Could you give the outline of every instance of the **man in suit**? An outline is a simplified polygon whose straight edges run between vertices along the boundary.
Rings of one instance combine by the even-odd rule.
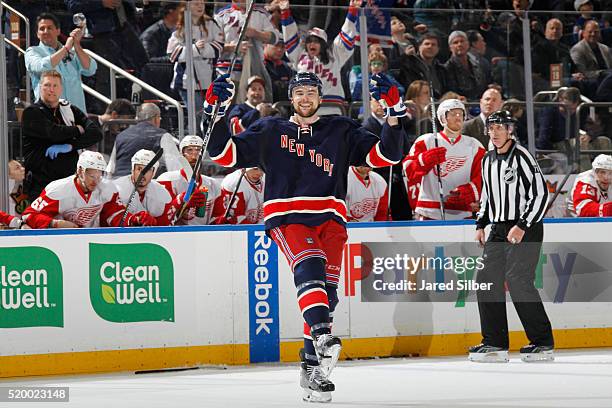
[[[489,138],[486,133],[485,122],[487,117],[492,113],[500,110],[503,104],[502,96],[498,89],[494,88],[488,88],[482,95],[480,99],[480,115],[473,118],[465,122],[461,133],[475,138],[482,144],[484,148],[488,150],[489,142]]]
[[[582,40],[572,47],[570,53],[572,59],[577,66],[578,70],[584,74],[588,79],[597,80],[607,72],[612,69],[612,53],[609,47],[599,42],[600,36],[600,31],[598,23],[592,20],[586,23],[582,36]]]

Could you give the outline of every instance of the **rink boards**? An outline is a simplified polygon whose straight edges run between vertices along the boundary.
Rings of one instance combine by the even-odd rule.
[[[202,226],[185,228],[111,229],[27,231],[1,231],[0,240],[0,377],[161,369],[214,364],[245,364],[257,362],[296,361],[301,343],[302,321],[296,302],[292,276],[285,259],[259,226]],[[343,337],[343,358],[387,356],[463,354],[467,346],[480,341],[477,304],[470,302],[398,302],[366,303],[361,300],[360,242],[472,242],[474,232],[473,222],[418,222],[351,224],[341,273],[340,302],[335,314],[334,331]],[[557,348],[612,347],[612,303],[594,302],[545,304],[554,328]],[[547,221],[544,239],[549,242],[612,242],[612,224],[601,219]],[[513,308],[508,307],[512,349],[527,343]]]

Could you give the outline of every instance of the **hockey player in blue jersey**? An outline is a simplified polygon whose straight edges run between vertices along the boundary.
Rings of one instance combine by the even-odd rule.
[[[397,88],[379,75],[372,78],[371,95],[386,108],[387,116],[380,138],[362,127],[358,122],[342,116],[318,117],[317,113],[322,95],[321,80],[313,73],[303,72],[296,75],[289,83],[289,95],[294,113],[289,119],[269,117],[258,120],[241,133],[232,137],[225,121],[217,119],[212,132],[208,150],[212,159],[222,166],[243,168],[256,166],[264,170],[266,177],[263,208],[266,231],[277,244],[287,259],[293,273],[298,302],[304,321],[304,347],[302,357],[300,386],[304,389],[304,401],[329,402],[335,387],[329,376],[338,359],[341,347],[341,340],[331,334],[332,315],[338,301],[337,291],[343,250],[346,239],[347,208],[345,202],[349,166],[385,167],[395,164],[401,159],[404,131],[399,121],[407,114]],[[204,109],[210,116],[216,104],[220,104],[219,113],[223,116],[233,96],[235,86],[222,75],[208,88]]]

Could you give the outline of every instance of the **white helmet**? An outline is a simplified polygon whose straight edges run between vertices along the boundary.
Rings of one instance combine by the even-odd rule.
[[[449,111],[455,109],[461,109],[465,119],[466,113],[465,106],[460,100],[456,99],[447,99],[440,104],[437,109],[437,117],[439,121],[442,125],[446,125],[447,121],[446,120],[446,116]]]
[[[196,135],[187,135],[180,141],[179,148],[180,152],[182,153],[184,148],[190,146],[195,146],[202,147],[203,145],[203,139]]]
[[[154,158],[155,154],[154,152],[146,149],[141,149],[134,154],[131,159],[132,167],[132,171],[135,165],[141,165],[146,166]],[[156,172],[159,165],[159,160],[153,165],[153,173]]]
[[[608,170],[612,171],[612,155],[611,155],[599,154],[601,155],[596,156],[592,163],[592,168],[595,169],[599,169]]]
[[[98,152],[96,152],[85,150],[80,155],[77,164],[77,168],[88,169],[92,169],[99,170],[104,172],[106,170],[107,164],[102,154]]]

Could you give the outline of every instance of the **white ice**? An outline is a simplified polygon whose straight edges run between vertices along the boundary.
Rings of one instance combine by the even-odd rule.
[[[333,395],[334,399],[330,406],[353,407],[511,407],[612,407],[612,349],[583,349],[585,350],[556,351],[556,361],[548,363],[523,363],[517,354],[512,354],[508,364],[488,364],[470,363],[463,357],[388,359],[341,362],[332,375],[337,388]],[[146,374],[124,373],[120,374],[24,379],[17,381],[0,381],[0,386],[16,385],[27,386],[42,385],[70,387],[70,403],[47,405],[51,407],[65,406],[70,407],[105,408],[168,407],[177,408],[208,407],[232,408],[237,407],[304,407],[320,405],[301,402],[301,394],[298,389],[298,369],[296,364],[238,367],[210,367],[187,371]],[[4,408],[42,407],[40,403],[0,404]]]

